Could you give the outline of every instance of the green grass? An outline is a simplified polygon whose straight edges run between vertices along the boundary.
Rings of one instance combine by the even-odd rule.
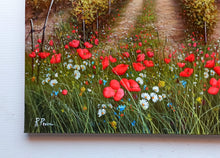
[[[102,71],[102,63],[99,58],[101,53],[105,58],[105,56],[111,55],[107,53],[103,54],[101,52],[103,48],[99,46],[95,46],[90,50],[94,57],[86,60],[88,64],[85,71],[80,70],[81,75],[79,79],[75,79],[73,69],[68,69],[63,63],[70,63],[70,58],[73,66],[85,64],[76,52],[76,49],[71,49],[65,50],[64,47],[70,41],[78,38],[77,34],[70,34],[70,39],[66,39],[64,32],[57,32],[57,36],[59,40],[55,42],[56,51],[62,54],[62,62],[51,66],[49,58],[41,61],[40,75],[37,72],[37,66],[35,61],[34,76],[31,75],[31,61],[27,55],[26,60],[25,112],[25,132],[32,133],[110,133],[143,134],[219,134],[219,119],[220,95],[213,96],[207,93],[207,89],[210,87],[209,83],[210,77],[220,78],[216,73],[213,77],[209,71],[209,78],[204,78],[204,63],[196,59],[197,65],[195,68],[193,63],[185,62],[184,59],[187,53],[192,52],[196,54],[199,58],[203,57],[206,53],[211,54],[219,49],[214,43],[207,46],[203,45],[191,46],[187,45],[195,42],[191,40],[187,40],[184,48],[177,50],[170,63],[166,64],[163,59],[168,57],[168,53],[173,53],[172,49],[167,47],[167,44],[158,37],[157,31],[152,24],[155,22],[154,4],[154,0],[145,0],[143,13],[138,17],[135,29],[129,36],[128,40],[124,40],[117,46],[117,52],[111,52],[113,57],[117,58],[117,63],[111,63],[109,67]],[[112,98],[105,98],[102,93],[104,88],[109,86],[110,80],[115,79],[119,81],[123,78],[134,79],[140,77],[140,73],[146,74],[146,77],[141,77],[143,80],[143,85],[139,84],[142,92],[130,92],[123,88],[125,92],[123,99],[117,102]],[[154,62],[155,66],[138,72],[133,69],[132,63],[136,62],[137,52],[138,48],[144,53],[147,49],[151,49],[154,53],[155,57],[149,58],[146,54],[146,59]],[[159,85],[159,91],[157,95],[166,94],[166,98],[155,103],[151,99],[149,102],[149,107],[146,111],[141,107],[140,102],[142,93],[153,93],[152,88],[163,81],[164,85]],[[112,73],[111,69],[121,63],[128,64],[129,68],[125,75],[119,76]],[[179,73],[186,67],[194,68],[194,74],[188,78],[180,77]],[[42,126],[34,127],[35,118],[45,118],[46,122],[54,124],[54,126]],[[47,78],[48,74],[50,75],[50,80],[57,79],[58,83],[53,87],[46,83],[43,85],[41,82]],[[103,103],[107,106],[105,115],[98,117],[98,111]],[[175,63],[184,61],[187,65],[183,68],[179,68]],[[122,58],[122,52],[129,52],[130,56],[128,59]],[[61,90],[67,89],[68,93],[66,96],[62,95]],[[204,54],[196,53],[196,49],[203,50]],[[50,96],[53,91],[60,92],[56,95]],[[138,42],[142,42],[143,46],[138,46]],[[105,84],[98,84],[101,79]],[[112,104],[112,108],[107,107],[108,104]],[[39,75],[39,84],[36,80]],[[59,77],[54,77],[57,72]],[[71,30],[70,26],[66,31]],[[183,59],[178,59],[181,55]],[[204,59],[207,61],[212,58]],[[206,49],[210,46],[210,50]],[[35,80],[32,77],[35,76]]]

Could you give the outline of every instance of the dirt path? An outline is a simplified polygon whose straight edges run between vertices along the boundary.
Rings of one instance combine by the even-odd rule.
[[[165,39],[167,38],[170,41],[175,43],[183,39],[184,39],[184,30],[185,30],[183,21],[181,16],[180,15],[180,8],[179,3],[175,0],[156,0],[156,6],[155,11],[157,15],[157,19],[156,26],[158,30],[160,38]]]
[[[216,26],[214,30],[214,32],[211,37],[213,40],[217,40],[220,39],[220,1],[217,1],[217,9],[218,7],[217,11],[218,9],[217,18],[217,22]]]
[[[119,40],[127,37],[130,31],[131,32],[134,28],[134,26],[136,22],[137,17],[141,14],[142,9],[144,0],[130,0],[130,1],[126,7],[125,10],[122,15],[121,14],[118,20],[119,22],[116,23],[116,27],[114,28],[113,29],[107,42],[106,42],[109,48],[115,45]]]

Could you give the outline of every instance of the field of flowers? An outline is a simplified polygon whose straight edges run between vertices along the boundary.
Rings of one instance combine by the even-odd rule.
[[[135,30],[129,37],[119,42],[117,47],[117,53],[114,49],[105,51],[105,43],[98,39],[98,34],[104,35],[104,31],[91,33],[91,35],[87,42],[82,41],[81,36],[78,32],[78,26],[70,26],[68,31],[63,33],[61,28],[54,38],[44,43],[42,52],[40,50],[42,42],[39,38],[34,51],[26,54],[25,109],[25,132],[32,133],[88,133],[149,134],[220,134],[219,118],[220,102],[220,76],[219,41],[212,41],[206,46],[203,41],[197,41],[194,33],[176,48],[159,39],[157,31],[154,27],[155,16],[153,4],[154,0],[146,0],[143,9],[143,13],[138,18]],[[44,122],[39,122],[36,127],[36,118],[45,118]],[[143,24],[152,24],[147,26]]]

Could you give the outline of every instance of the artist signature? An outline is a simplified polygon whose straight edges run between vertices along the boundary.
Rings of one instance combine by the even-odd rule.
[[[35,121],[35,127],[44,126],[53,126],[54,124],[46,122],[46,119],[44,118],[36,118]]]

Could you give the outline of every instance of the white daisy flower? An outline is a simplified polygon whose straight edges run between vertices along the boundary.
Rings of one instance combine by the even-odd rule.
[[[140,73],[139,76],[143,78],[146,78],[146,74]]]
[[[142,98],[148,100],[148,102],[151,98],[149,94],[147,93],[142,93],[141,96]]]
[[[67,67],[67,69],[69,69],[73,68],[73,65],[72,64],[68,64]]]
[[[164,100],[163,99],[162,95],[158,95],[159,102],[160,101]]]
[[[73,63],[73,59],[69,59],[68,61],[69,63]]]
[[[79,71],[78,70],[74,70],[74,75],[75,79],[79,79],[81,75]]]
[[[215,71],[214,70],[210,70],[210,75],[213,76],[215,75]]]
[[[140,85],[143,85],[143,79],[141,77],[137,77],[136,80]]]
[[[46,81],[44,80],[42,80],[42,85],[45,85]]]
[[[87,90],[88,92],[92,92],[92,91],[89,87]]]
[[[58,73],[55,73],[55,77],[58,77]]]
[[[209,69],[208,68],[203,69],[206,70],[204,71],[208,73],[209,71]]]
[[[173,72],[174,68],[173,67],[169,67],[170,71]]]
[[[140,104],[143,109],[146,110],[149,108],[149,104],[147,100],[143,99],[139,101]]]
[[[87,61],[83,61],[83,64],[87,66],[88,64],[88,62]]]
[[[204,72],[204,78],[208,78],[209,76],[208,72]]]
[[[67,62],[65,62],[63,64],[65,68],[67,66]]]
[[[151,93],[151,97],[153,102],[156,103],[158,100],[159,99],[157,94],[155,93]]]
[[[158,86],[155,86],[152,88],[153,90],[154,91],[157,93],[159,92],[159,87]]]
[[[102,108],[104,109],[108,107],[107,106],[106,104],[102,104]]]
[[[98,117],[100,117],[106,114],[106,110],[104,109],[99,109],[98,112]]]
[[[162,94],[163,99],[167,98],[166,97],[166,94]]]
[[[113,105],[110,103],[109,103],[106,105],[110,108],[113,108]]]
[[[50,77],[47,77],[45,80],[46,83],[49,83],[50,79]]]
[[[78,65],[74,65],[73,69],[78,70],[80,70],[80,66]]]
[[[93,74],[92,73],[91,78],[94,78],[96,76]]]
[[[50,81],[50,84],[52,87],[58,83],[59,82],[55,79],[54,79]]]
[[[51,76],[50,72],[49,74],[48,72],[46,75],[47,78]]]
[[[86,66],[85,65],[81,65],[82,72],[83,71],[87,70],[86,69]]]

